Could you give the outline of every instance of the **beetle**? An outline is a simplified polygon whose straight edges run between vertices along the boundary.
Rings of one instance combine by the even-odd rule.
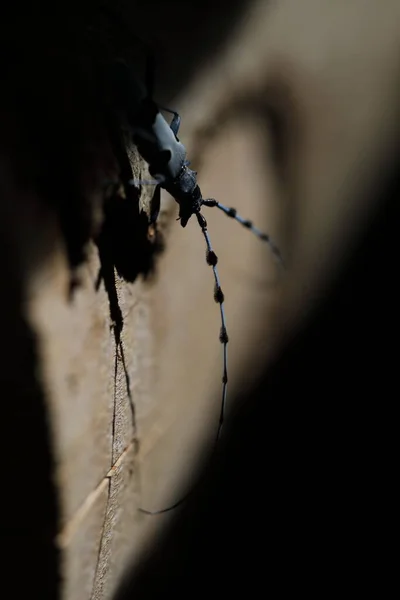
[[[214,298],[220,309],[221,325],[219,339],[223,347],[222,397],[216,440],[220,437],[224,419],[228,380],[227,363],[227,351],[228,337],[224,307],[224,297],[217,268],[218,258],[212,247],[208,231],[207,221],[201,211],[203,207],[216,207],[252,232],[260,239],[268,244],[277,261],[283,266],[282,257],[277,247],[267,235],[254,226],[252,222],[240,216],[234,208],[227,207],[212,198],[204,199],[197,181],[197,172],[192,170],[188,161],[186,149],[178,137],[181,120],[180,115],[175,111],[158,105],[152,97],[153,67],[148,59],[146,70],[146,86],[136,77],[134,72],[123,59],[118,59],[108,66],[108,87],[113,90],[113,101],[115,111],[128,127],[132,141],[141,156],[148,165],[153,181],[130,180],[128,185],[135,186],[148,183],[156,185],[150,206],[149,224],[156,223],[160,208],[161,188],[166,190],[175,200],[179,206],[179,222],[185,228],[192,215],[196,218],[206,244],[206,262],[213,269],[214,281]],[[153,515],[170,511],[180,505],[188,497],[186,496],[173,505],[157,511],[138,510],[146,514]],[[171,123],[167,122],[161,111],[167,112],[173,115]]]

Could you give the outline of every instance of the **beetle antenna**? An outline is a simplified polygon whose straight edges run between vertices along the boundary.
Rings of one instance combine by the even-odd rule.
[[[227,393],[228,374],[227,371],[227,345],[229,340],[227,332],[224,305],[224,295],[222,291],[218,272],[217,268],[218,258],[213,249],[211,243],[208,233],[206,220],[200,212],[195,212],[197,219],[206,243],[206,263],[212,267],[215,282],[214,293],[214,299],[220,305],[221,325],[219,339],[223,347],[223,357],[222,396],[219,420],[215,442],[214,451],[221,435],[221,433],[225,418],[225,412]],[[187,499],[195,490],[197,486],[194,486],[186,495],[169,507],[155,511],[151,511],[139,508],[139,511],[148,515],[157,515],[171,511],[183,504]]]
[[[284,267],[284,262],[280,251],[269,235],[263,232],[253,225],[252,221],[245,219],[239,215],[235,209],[231,207],[227,207],[213,199],[202,200],[202,205],[210,207],[216,207],[226,214],[228,216],[234,219],[244,227],[248,229],[260,239],[268,244],[272,253],[281,266]]]

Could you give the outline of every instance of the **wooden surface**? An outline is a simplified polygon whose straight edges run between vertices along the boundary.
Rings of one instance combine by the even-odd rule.
[[[33,279],[29,302],[32,324],[39,337],[39,345],[53,432],[57,484],[61,492],[62,518],[57,539],[62,551],[66,598],[77,598],[83,591],[94,598],[110,597],[128,557],[138,556],[145,540],[163,526],[170,516],[149,517],[137,512],[139,507],[156,510],[176,501],[184,492],[181,482],[193,478],[196,461],[212,447],[219,416],[222,372],[222,353],[219,341],[219,310],[213,299],[213,282],[211,270],[206,264],[204,242],[195,222],[191,222],[185,231],[173,220],[168,229],[167,249],[158,262],[158,273],[153,282],[125,283],[117,277],[117,289],[124,322],[122,337],[126,373],[118,350],[117,358],[104,285],[96,292],[95,285],[100,265],[96,249],[92,246],[89,259],[81,273],[83,284],[76,292],[72,304],[67,303],[68,270],[62,251],[55,253]],[[225,294],[230,341],[229,354],[230,389],[238,389],[243,370],[250,379],[257,373],[261,353],[266,351],[262,340],[267,327],[266,310],[273,310],[279,286],[279,271],[266,246],[223,215],[209,209],[209,231],[220,260],[220,273]],[[208,186],[224,202],[231,202],[232,186],[222,186],[220,178],[229,179],[231,166],[248,161],[250,174],[257,156],[256,131],[250,126],[244,131],[239,127],[226,132],[210,158],[211,164]],[[269,220],[255,194],[249,198],[244,180],[235,183],[242,186],[242,201],[237,197],[236,206],[267,227]],[[218,157],[228,143],[231,164],[214,170]],[[173,205],[170,209],[172,220],[176,212]]]
[[[4,314],[15,314],[4,327],[9,340],[25,318],[36,339],[31,378],[39,386],[49,426],[52,478],[58,498],[57,518],[48,526],[60,561],[62,600],[111,599],[125,567],[134,568],[142,553],[171,516],[148,517],[137,509],[157,510],[180,498],[195,475],[197,463],[212,447],[218,421],[222,368],[218,308],[213,299],[213,277],[205,261],[204,241],[194,220],[183,230],[175,220],[178,206],[165,194],[161,219],[167,244],[157,261],[155,277],[128,283],[115,274],[117,294],[124,321],[121,346],[117,349],[104,282],[95,289],[100,265],[97,247],[89,240],[86,259],[79,270],[81,283],[70,303],[67,298],[69,269],[56,212],[18,178],[21,156],[5,149],[12,146],[12,123],[3,110],[2,186],[3,192],[1,242],[9,256],[7,277],[9,294],[3,296]],[[387,0],[383,11],[378,1],[282,0],[279,4],[260,1],[251,7],[226,44],[184,85],[179,79],[168,89],[165,73],[173,69],[174,50],[167,50],[159,83],[159,95],[182,113],[181,139],[187,147],[205,197],[214,197],[252,220],[275,239],[287,260],[288,272],[282,276],[265,245],[215,209],[205,210],[225,295],[229,341],[229,388],[228,418],[236,395],[250,387],[282,343],[288,331],[305,316],[333,273],[370,212],[364,194],[375,185],[398,133],[400,3]],[[86,135],[96,182],[114,167],[105,143]],[[21,386],[29,404],[31,398],[10,358],[2,366],[7,395]],[[276,110],[282,127],[279,140],[270,127],[272,110]],[[27,463],[27,480],[34,487],[35,452]],[[102,203],[98,192],[88,182],[94,212]],[[30,452],[23,442],[29,428],[21,440],[21,456]],[[18,354],[32,343],[23,337]],[[276,143],[284,148],[276,162]],[[95,115],[88,131],[97,131]],[[15,488],[23,496],[24,482]],[[10,421],[20,418],[10,411]]]

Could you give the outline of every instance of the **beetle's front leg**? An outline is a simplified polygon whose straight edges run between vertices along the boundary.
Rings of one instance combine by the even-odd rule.
[[[174,115],[172,120],[170,124],[170,128],[173,132],[176,137],[177,137],[179,130],[181,122],[181,118],[179,114],[177,112],[165,107],[159,105],[159,108]]]

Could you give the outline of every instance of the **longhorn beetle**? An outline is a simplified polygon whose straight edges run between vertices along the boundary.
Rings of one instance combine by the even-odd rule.
[[[151,206],[150,223],[156,222],[160,207],[160,193],[161,187],[169,192],[179,205],[179,218],[181,226],[185,228],[192,215],[196,218],[206,243],[206,261],[212,268],[215,282],[214,297],[220,308],[221,324],[219,338],[223,348],[222,398],[216,442],[219,439],[224,419],[228,377],[227,368],[227,350],[228,338],[224,308],[224,298],[217,269],[218,258],[212,247],[208,233],[207,222],[201,211],[202,207],[216,207],[251,231],[268,244],[276,259],[284,265],[279,251],[268,235],[262,232],[249,221],[238,215],[235,209],[227,207],[211,198],[204,199],[197,181],[197,173],[190,169],[184,145],[179,141],[178,136],[181,118],[178,113],[158,105],[152,98],[152,66],[148,61],[146,77],[147,90],[123,60],[117,60],[110,66],[108,74],[110,87],[115,95],[115,106],[119,112],[123,114],[130,130],[132,140],[141,156],[149,164],[149,171],[154,180],[155,189]],[[186,496],[173,505],[157,511],[139,510],[150,515],[159,514],[172,510],[183,502]],[[169,125],[161,112],[163,110],[174,115]],[[131,179],[130,184],[135,185],[136,181]]]

